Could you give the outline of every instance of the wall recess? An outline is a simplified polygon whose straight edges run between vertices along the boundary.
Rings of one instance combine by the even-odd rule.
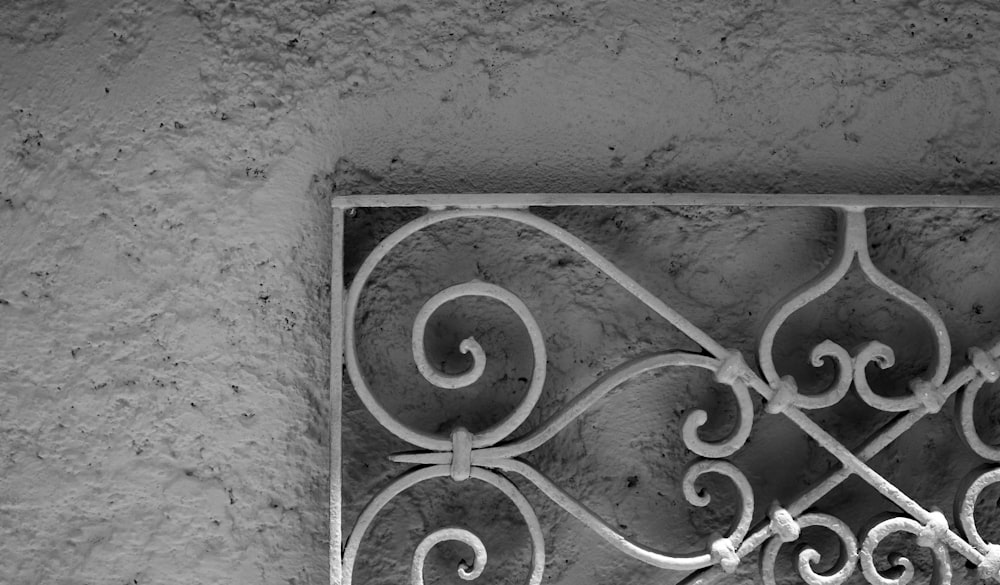
[[[396,582],[387,575],[406,574],[410,582],[573,582],[572,569],[553,562],[592,549],[629,559],[623,566],[592,565],[592,574],[655,575],[659,582],[803,582],[816,584],[1000,581],[1000,533],[982,503],[1000,481],[1000,452],[986,390],[1000,378],[1000,324],[982,321],[951,331],[974,317],[934,292],[935,272],[920,280],[911,234],[997,222],[1000,197],[907,195],[501,194],[336,197],[334,203],[331,548],[331,583]],[[724,252],[674,263],[681,248],[732,236]],[[996,259],[999,245],[990,230],[965,250],[976,258]],[[978,260],[972,264],[996,299],[1000,275]],[[364,258],[350,256],[358,233],[378,242]],[[929,466],[948,467],[944,480],[912,481],[908,468],[938,478]],[[437,509],[447,524],[425,526],[437,517],[412,512],[422,504]],[[582,317],[610,307],[617,312],[593,327]],[[604,432],[619,442],[609,450],[587,444]],[[351,428],[381,427],[378,441],[359,437]],[[567,532],[585,535],[568,548],[553,540]],[[490,543],[500,543],[500,561],[489,555]],[[484,524],[489,539],[462,520]],[[470,505],[460,495],[471,485],[475,494]],[[740,322],[717,324],[722,313]],[[387,520],[392,507],[410,508]]]

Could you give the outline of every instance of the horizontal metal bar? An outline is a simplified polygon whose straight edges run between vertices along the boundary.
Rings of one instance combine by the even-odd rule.
[[[387,194],[334,196],[331,201],[332,207],[341,209],[354,208],[420,207],[437,208],[510,208],[574,206],[712,206],[764,207],[822,207],[851,209],[912,207],[917,208],[1000,208],[1000,195],[884,194],[867,195],[859,194],[764,194],[742,193],[501,193],[471,194]]]

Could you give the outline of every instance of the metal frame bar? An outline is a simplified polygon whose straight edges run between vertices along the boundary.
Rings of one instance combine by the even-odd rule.
[[[486,208],[526,208],[532,206],[685,206],[788,207],[869,208],[889,208],[912,207],[935,208],[1000,208],[1000,195],[957,195],[901,194],[870,195],[858,194],[761,194],[727,193],[505,193],[501,194],[411,194],[344,195],[332,197],[332,206],[339,209],[401,207],[425,207],[430,209],[459,208],[467,209]]]
[[[1000,341],[969,351],[969,363],[948,377],[951,354],[949,335],[933,307],[880,272],[868,256],[865,209],[891,207],[931,207],[1000,209],[1000,196],[879,195],[605,194],[474,194],[466,195],[380,195],[335,197],[331,364],[332,420],[331,495],[331,582],[349,584],[360,543],[378,512],[398,493],[428,478],[447,476],[458,482],[474,478],[492,485],[509,497],[523,514],[533,540],[531,584],[540,584],[544,567],[544,544],[537,518],[516,487],[498,472],[517,473],[624,554],[660,568],[692,572],[689,582],[697,582],[708,568],[733,572],[744,557],[763,546],[761,576],[765,583],[775,583],[774,561],[782,544],[796,540],[804,526],[824,526],[837,534],[847,552],[834,572],[821,576],[812,571],[819,554],[807,550],[799,556],[799,571],[805,582],[829,585],[846,582],[858,563],[870,583],[905,583],[913,568],[902,561],[903,577],[891,580],[878,572],[872,556],[877,545],[892,532],[912,532],[936,557],[936,577],[941,584],[950,582],[949,548],[979,567],[981,576],[1000,580],[1000,546],[985,541],[978,533],[973,512],[976,500],[986,486],[1000,482],[1000,466],[971,473],[956,501],[955,530],[940,512],[925,509],[865,463],[925,416],[938,411],[951,394],[959,393],[956,409],[964,442],[983,458],[1000,463],[1000,447],[983,443],[972,421],[972,405],[982,385],[1000,379]],[[433,224],[475,217],[494,217],[540,230],[575,251],[703,348],[710,356],[680,352],[661,353],[625,362],[576,395],[564,409],[519,440],[503,442],[530,414],[544,385],[546,356],[542,335],[527,306],[505,288],[477,281],[451,286],[429,299],[416,317],[412,341],[414,359],[423,378],[441,388],[460,388],[475,382],[482,373],[486,356],[472,337],[462,342],[461,351],[473,354],[474,368],[462,375],[448,376],[427,363],[422,334],[428,319],[441,305],[466,296],[490,297],[509,306],[527,328],[534,352],[534,370],[525,399],[505,420],[478,434],[456,427],[448,437],[430,435],[407,427],[388,412],[371,392],[360,369],[354,347],[355,310],[368,278],[379,262],[409,236]],[[725,348],[574,235],[527,211],[532,206],[634,206],[661,206],[818,207],[838,210],[839,236],[837,254],[823,272],[788,295],[772,312],[758,345],[760,373],[749,367],[738,351]],[[731,435],[720,442],[705,442],[697,433],[708,417],[703,411],[689,412],[682,424],[682,439],[689,450],[704,458],[690,466],[682,481],[686,498],[695,506],[708,503],[695,489],[696,480],[707,472],[723,475],[736,484],[742,506],[739,520],[730,535],[716,539],[702,555],[672,555],[629,540],[518,457],[542,444],[619,385],[642,372],[669,367],[693,367],[711,370],[717,381],[732,388],[739,407],[739,423]],[[852,353],[829,339],[812,350],[811,359],[816,366],[826,360],[837,365],[838,379],[821,394],[800,394],[792,377],[779,375],[772,362],[773,340],[788,316],[833,288],[856,262],[870,283],[916,311],[931,328],[937,350],[926,374],[911,381],[911,396],[887,398],[871,390],[864,370],[870,363],[889,368],[895,359],[892,349],[876,341]],[[740,470],[723,459],[741,449],[750,433],[753,416],[752,390],[764,397],[767,413],[786,416],[842,463],[841,468],[785,506],[773,505],[764,524],[752,527],[754,491]],[[343,386],[340,371],[345,364],[359,397],[383,427],[424,452],[393,455],[391,460],[416,466],[383,489],[363,511],[346,543],[341,542],[340,402]],[[429,213],[405,225],[379,244],[360,268],[345,298],[342,265],[343,215],[353,207],[427,207]],[[852,475],[857,475],[911,516],[883,522],[868,532],[861,546],[844,524],[832,516],[807,512],[808,508]],[[853,453],[808,417],[804,411],[834,405],[852,388],[872,408],[900,414]],[[412,583],[421,584],[426,553],[439,542],[452,539],[469,545],[477,555],[473,565],[458,568],[462,578],[473,579],[481,573],[487,554],[477,536],[463,529],[452,528],[429,533],[413,555]]]
[[[338,585],[342,582],[342,564],[341,560],[342,542],[342,408],[344,347],[343,343],[345,326],[344,317],[344,276],[343,255],[344,233],[344,209],[334,208],[332,214],[332,234],[331,281],[330,302],[331,306],[330,387],[331,420],[330,425],[330,495],[329,504],[330,556],[329,561],[330,583]]]

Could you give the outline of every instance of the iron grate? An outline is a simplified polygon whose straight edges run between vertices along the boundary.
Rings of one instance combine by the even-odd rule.
[[[934,556],[934,580],[951,583],[953,552],[977,567],[980,578],[1000,580],[1000,547],[981,536],[974,513],[976,501],[988,486],[1000,483],[1000,446],[987,444],[979,435],[973,417],[977,392],[1000,377],[1000,340],[967,349],[965,364],[952,365],[951,337],[936,308],[883,273],[870,258],[866,211],[877,208],[1000,208],[1000,196],[659,194],[493,194],[489,195],[403,195],[335,197],[333,204],[332,396],[331,583],[350,585],[360,546],[378,513],[397,495],[432,478],[482,482],[506,496],[522,516],[531,537],[530,584],[543,582],[546,548],[540,518],[510,476],[523,479],[621,553],[654,567],[691,574],[686,582],[700,582],[718,571],[733,572],[753,552],[760,557],[759,579],[776,584],[775,563],[781,545],[799,540],[803,528],[822,527],[839,538],[842,552],[836,566],[818,573],[819,553],[808,547],[798,553],[797,568],[804,583],[832,585],[846,582],[859,569],[868,583],[903,584],[914,578],[913,564],[905,558],[893,559],[894,570],[880,569],[875,550],[891,534],[910,533]],[[467,388],[483,375],[488,356],[472,337],[462,340],[459,351],[472,357],[473,366],[465,372],[447,374],[428,361],[424,340],[429,320],[442,306],[462,298],[490,298],[508,307],[527,330],[532,361],[530,380],[521,402],[505,417],[478,433],[459,426],[442,435],[414,428],[389,411],[373,392],[359,363],[356,335],[359,300],[373,272],[403,241],[435,225],[456,224],[481,218],[532,228],[561,243],[699,346],[700,351],[661,351],[624,361],[578,392],[558,412],[516,439],[510,437],[533,412],[546,380],[546,338],[524,300],[500,285],[475,279],[444,287],[421,306],[411,327],[412,360],[423,379],[441,389]],[[582,206],[702,206],[826,208],[835,211],[837,224],[836,252],[820,273],[791,292],[773,308],[758,339],[756,368],[737,350],[726,347],[576,235],[533,212],[533,208]],[[716,382],[730,389],[738,406],[733,430],[722,439],[705,440],[701,431],[710,414],[694,408],[682,420],[683,445],[697,457],[682,477],[684,496],[695,507],[709,504],[696,485],[707,473],[726,478],[737,488],[739,513],[730,531],[710,540],[705,550],[696,554],[669,554],[634,541],[520,457],[540,447],[590,409],[598,408],[609,392],[642,373],[669,368],[693,368],[708,371]],[[834,364],[836,374],[823,392],[802,392],[795,377],[781,374],[773,358],[777,333],[794,313],[830,292],[852,270],[860,271],[869,284],[915,312],[931,332],[933,350],[923,373],[910,379],[907,394],[886,396],[869,379],[868,366],[887,369],[895,363],[894,349],[875,339],[850,350],[828,338],[811,349],[812,365]],[[951,520],[940,510],[926,508],[871,466],[870,461],[924,418],[941,410],[954,393],[958,437],[988,465],[969,472],[956,494]],[[754,393],[763,398],[764,417],[784,416],[836,459],[840,467],[787,502],[773,502],[765,515],[755,514],[754,486],[729,458],[744,448],[755,421]],[[346,379],[377,423],[418,451],[385,455],[409,468],[372,496],[344,539],[341,492],[342,397]],[[359,267],[347,289],[343,253],[345,216],[357,208],[417,207],[427,211],[384,238]],[[851,477],[860,478],[904,513],[880,522],[858,535],[835,516],[813,510],[816,503]],[[889,423],[873,431],[859,447],[849,448],[806,413],[838,404],[852,391],[865,405],[893,416]],[[447,527],[427,533],[412,554],[411,583],[423,583],[424,562],[431,549],[445,540],[465,543],[475,558],[457,568],[460,578],[472,581],[482,573],[488,553],[480,537],[463,527]]]

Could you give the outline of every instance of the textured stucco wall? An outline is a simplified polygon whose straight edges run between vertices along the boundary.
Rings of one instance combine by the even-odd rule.
[[[990,191],[997,182],[1000,11],[991,2],[550,2],[172,1],[14,0],[0,4],[0,450],[0,583],[322,583],[326,581],[328,252],[329,192],[582,191]],[[985,265],[957,294],[953,319],[975,322],[971,343],[997,318],[995,269]],[[921,245],[948,259],[956,232],[988,249],[996,244],[995,224],[968,213],[959,225],[932,221]],[[592,539],[554,556],[553,582],[581,583],[600,574],[581,560],[599,548]],[[678,273],[705,274],[694,262],[726,251],[730,241],[699,240]],[[944,259],[913,269],[934,286],[951,274]],[[709,313],[739,329],[742,307]],[[723,214],[702,221],[703,232],[731,221]],[[375,229],[354,231],[358,249],[367,245]],[[622,224],[655,225],[654,218],[629,217]],[[564,518],[550,538],[574,531]],[[823,218],[806,217],[795,226],[825,225]],[[580,220],[598,238],[618,238]],[[372,433],[373,449],[395,448]],[[691,278],[684,286],[711,285],[712,279]],[[765,218],[768,231],[782,232],[776,218]]]

